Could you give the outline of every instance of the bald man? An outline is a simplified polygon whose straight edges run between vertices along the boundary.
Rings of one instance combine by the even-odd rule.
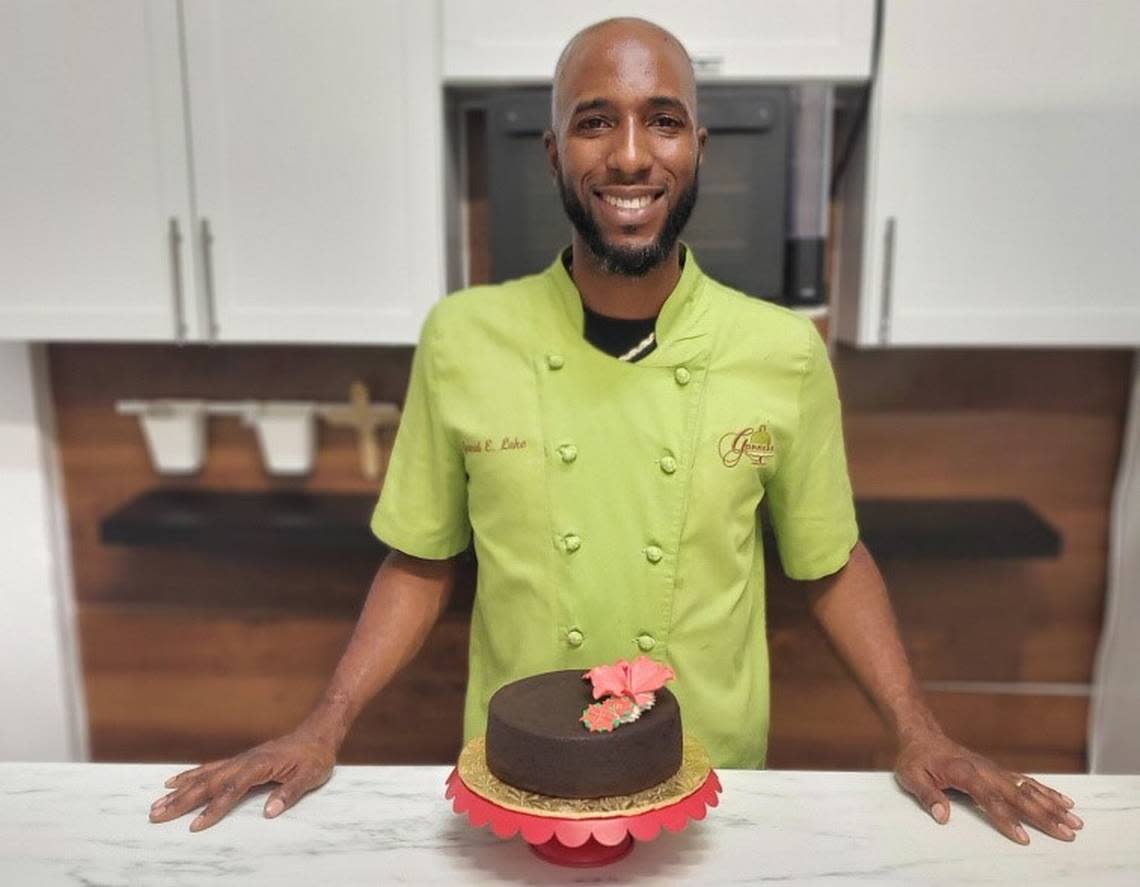
[[[416,654],[447,602],[456,575],[455,558],[474,540],[479,565],[464,721],[465,739],[484,732],[488,698],[500,685],[531,674],[648,655],[671,665],[687,729],[704,742],[716,767],[764,766],[769,712],[763,561],[756,508],[766,499],[784,572],[802,584],[815,618],[878,707],[898,745],[896,778],[940,824],[949,820],[948,787],[968,793],[1003,835],[1027,844],[1022,821],[1065,841],[1082,825],[1065,797],[1030,778],[1007,771],[947,738],[924,702],[906,659],[881,576],[858,536],[847,473],[836,387],[825,349],[811,322],[785,309],[739,294],[707,277],[679,238],[697,199],[698,173],[709,135],[699,124],[693,67],[680,41],[653,23],[624,17],[600,22],[575,35],[558,59],[545,147],[553,180],[572,226],[570,245],[544,271],[515,281],[456,293],[433,307],[417,349],[404,414],[371,529],[392,548],[376,575],[348,648],[318,706],[293,732],[236,756],[178,774],[165,783],[173,791],[152,807],[151,821],[167,821],[206,805],[190,827],[195,832],[217,823],[253,786],[275,781],[264,812],[273,818],[330,777],[340,745],[359,711]]]

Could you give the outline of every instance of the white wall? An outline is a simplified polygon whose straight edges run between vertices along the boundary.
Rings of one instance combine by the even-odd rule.
[[[1134,356],[1132,393],[1128,422],[1124,437],[1115,493],[1110,535],[1110,554],[1106,613],[1096,665],[1089,734],[1089,770],[1095,773],[1140,773],[1140,351]]]
[[[52,415],[43,346],[0,342],[0,650],[0,760],[47,761],[87,760],[88,744],[75,627],[73,596],[65,514],[61,500]]]

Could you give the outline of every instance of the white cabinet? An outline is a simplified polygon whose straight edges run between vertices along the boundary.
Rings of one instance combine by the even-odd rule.
[[[178,335],[179,299],[189,293],[185,246],[180,264],[178,237],[188,233],[190,207],[180,73],[177,4],[134,0],[95,4],[81,0],[5,0],[0,5],[0,58],[4,58],[0,87],[0,317],[0,339],[173,339]]]
[[[444,259],[442,109],[434,4],[417,0],[352,0],[331,5],[301,0],[247,0],[241,3],[197,0],[184,6],[197,218],[194,232],[203,272],[198,281],[201,303],[219,341],[415,342],[426,311],[445,291]]]
[[[861,345],[1119,346],[1140,344],[1140,193],[1135,149],[1140,139],[1140,5],[1130,0],[1103,0],[1095,4],[1037,0],[926,0],[922,3],[887,0],[882,31],[882,46],[866,135],[844,181],[836,320],[839,339]]]
[[[586,25],[616,15],[645,17],[672,31],[688,49],[701,79],[746,81],[824,79],[838,81],[866,80],[870,75],[874,24],[874,0],[706,0],[700,4],[669,0],[631,0],[617,9],[607,0],[580,0],[574,3],[536,3],[531,0],[442,0],[443,68],[445,80],[452,83],[549,82],[560,51],[573,34]]]
[[[104,3],[6,1],[0,10],[0,47],[6,55],[3,117],[19,125],[5,131],[0,178],[4,261],[0,265],[0,338],[383,343],[415,343],[425,313],[444,292],[443,147],[436,4],[413,0],[346,0],[333,6],[298,0],[248,0],[242,3],[126,0]]]

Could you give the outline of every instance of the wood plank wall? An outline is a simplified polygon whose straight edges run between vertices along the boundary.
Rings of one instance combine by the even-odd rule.
[[[1085,768],[1087,692],[1101,622],[1106,580],[1108,516],[1129,387],[1131,353],[1114,351],[940,350],[861,351],[840,347],[834,357],[844,408],[849,465],[856,496],[1005,497],[1025,499],[1063,534],[1061,557],[1035,560],[892,560],[880,562],[916,672],[927,684],[931,704],[953,734],[1016,768],[1043,771],[1079,771]],[[809,624],[802,604],[785,584],[770,593],[773,670],[773,766],[818,766],[821,757],[840,767],[888,767],[893,753],[872,709]],[[839,750],[834,724],[842,723],[849,739]]]
[[[284,550],[272,556],[104,546],[98,540],[99,518],[143,490],[169,483],[151,473],[136,421],[113,412],[116,399],[170,397],[343,399],[353,378],[364,378],[377,398],[401,400],[411,349],[57,345],[49,353],[69,516],[93,754],[97,760],[200,760],[230,754],[293,727],[317,697],[344,648],[377,561]],[[1010,695],[990,685],[1083,684],[1089,680],[1103,603],[1107,516],[1127,393],[1130,359],[1124,352],[1056,351],[959,351],[857,352],[842,348],[836,356],[852,477],[858,495],[1025,497],[1064,533],[1064,551],[1059,559],[1035,561],[893,561],[882,563],[916,669],[924,681],[959,682],[929,694],[951,732],[1013,766],[1032,771],[1083,770],[1087,698],[1080,689]],[[871,708],[811,623],[802,595],[771,560],[769,603],[773,675],[773,726],[770,761],[773,767],[878,768],[890,766],[891,748]],[[412,667],[365,711],[344,748],[345,762],[440,762],[452,759],[459,745],[468,622],[461,595]],[[302,488],[375,493],[358,472],[355,441],[348,431],[323,430],[314,474],[303,480],[271,480],[261,469],[252,432],[233,419],[212,419],[207,467],[189,485],[230,489]]]
[[[309,710],[342,653],[379,560],[379,551],[356,556],[288,550],[265,554],[101,545],[97,531],[100,519],[139,493],[156,486],[186,486],[228,490],[303,489],[374,494],[379,487],[361,476],[354,433],[322,426],[314,472],[308,478],[280,480],[264,474],[252,430],[229,418],[210,419],[207,465],[197,477],[169,481],[152,473],[136,419],[115,414],[116,399],[177,397],[345,400],[353,379],[366,381],[375,400],[402,401],[410,366],[411,348],[240,348],[59,345],[49,351],[78,600],[80,642],[95,760],[194,760],[229,754],[289,729]],[[467,617],[460,592],[414,666],[363,714],[344,751],[344,760],[409,762],[452,758],[460,737],[460,705],[465,679]],[[409,733],[403,705],[409,699],[422,700],[412,720],[422,728]],[[388,432],[381,440],[386,451],[393,436]]]

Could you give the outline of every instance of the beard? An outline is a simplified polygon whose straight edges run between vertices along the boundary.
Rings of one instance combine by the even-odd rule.
[[[667,216],[660,232],[653,242],[643,247],[624,248],[608,242],[602,234],[592,214],[566,185],[561,175],[557,175],[557,185],[564,209],[572,224],[606,272],[628,277],[642,277],[666,260],[690,217],[698,196],[698,177],[695,170],[692,182],[681,194],[676,204]]]

